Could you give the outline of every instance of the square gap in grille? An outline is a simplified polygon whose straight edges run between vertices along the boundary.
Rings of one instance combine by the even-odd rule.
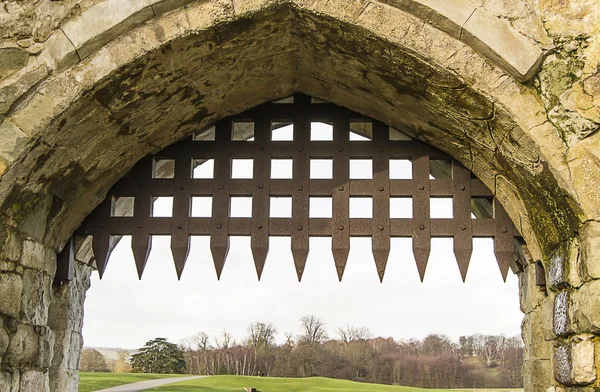
[[[216,129],[214,125],[212,125],[204,130],[193,134],[192,139],[194,141],[214,141],[215,139]]]
[[[373,201],[372,197],[351,197],[349,200],[349,218],[373,218]]]
[[[292,122],[277,121],[271,123],[271,141],[293,141],[294,131],[294,123]]]
[[[390,179],[412,179],[412,161],[409,159],[389,159],[389,175]]]
[[[349,179],[373,179],[373,164],[372,159],[350,159],[349,164]]]
[[[494,217],[493,197],[478,197],[476,198],[471,198],[471,219],[485,219]]]
[[[310,141],[333,141],[333,125],[329,123],[317,122],[311,122]]]
[[[134,209],[135,197],[114,197],[113,195],[111,205],[111,217],[130,217],[134,216]]]
[[[453,179],[452,170],[452,161],[443,159],[431,159],[429,162],[429,179]]]
[[[154,197],[151,210],[151,217],[172,217],[173,211],[173,196],[162,196],[160,197]]]
[[[293,104],[294,102],[294,95],[287,97],[271,101],[273,102],[271,103],[278,104]]]
[[[153,161],[152,174],[152,178],[163,179],[170,179],[174,178],[175,168],[175,159],[168,159],[154,158]]]
[[[212,217],[212,196],[192,196],[191,213],[191,217]]]
[[[238,141],[253,141],[255,132],[255,123],[248,121],[234,121],[232,127],[232,131],[231,140]]]
[[[192,159],[192,179],[212,179],[214,176],[214,159]]]
[[[395,128],[391,127],[389,127],[389,140],[392,141],[408,141],[412,140],[411,138],[402,132]]]
[[[351,121],[350,124],[349,141],[371,141],[373,138],[373,126],[371,122],[363,121]]]
[[[453,198],[437,197],[431,197],[430,200],[430,217],[434,219],[444,219],[453,218]]]
[[[293,159],[271,159],[271,179],[293,179]]]
[[[310,179],[333,179],[333,159],[310,159]]]
[[[332,197],[309,197],[309,218],[332,218]]]
[[[413,201],[411,197],[390,197],[390,218],[398,218],[413,219]]]
[[[275,218],[292,218],[292,197],[270,197],[270,217]]]
[[[231,172],[231,179],[253,179],[253,159],[232,159]]]
[[[231,197],[230,200],[230,215],[229,213],[230,218],[248,218],[252,217],[252,197]]]

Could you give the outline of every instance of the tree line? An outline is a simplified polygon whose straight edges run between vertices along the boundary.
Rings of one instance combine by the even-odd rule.
[[[202,332],[183,340],[178,347],[183,351],[186,373],[205,375],[256,375],[276,377],[305,377],[318,376],[384,384],[390,384],[429,388],[518,388],[523,386],[522,369],[523,344],[520,337],[506,337],[502,335],[480,335],[462,336],[457,343],[443,335],[430,335],[421,340],[398,341],[391,338],[373,337],[368,328],[348,326],[336,330],[331,336],[323,319],[310,315],[300,318],[299,334],[285,333],[285,343],[276,344],[277,329],[270,323],[254,322],[248,326],[246,335],[239,343],[226,331],[215,337]]]

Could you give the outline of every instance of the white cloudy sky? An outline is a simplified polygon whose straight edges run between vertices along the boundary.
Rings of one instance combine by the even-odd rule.
[[[151,254],[142,281],[138,280],[128,237],[124,237],[114,251],[102,280],[94,273],[85,304],[84,338],[86,346],[138,348],[154,337],[166,337],[174,343],[201,330],[215,337],[227,329],[238,341],[243,338],[248,324],[255,321],[271,322],[276,326],[281,342],[285,332],[297,333],[300,316],[314,314],[325,320],[331,333],[338,327],[348,325],[368,327],[374,335],[398,339],[421,338],[431,333],[443,333],[455,339],[462,335],[476,333],[518,335],[523,315],[519,310],[517,277],[510,272],[506,284],[502,279],[493,254],[492,239],[475,239],[473,256],[466,283],[462,282],[452,250],[452,239],[432,239],[432,251],[424,282],[420,282],[411,249],[411,240],[402,238],[392,239],[392,248],[383,284],[379,282],[371,252],[371,238],[352,238],[350,255],[343,281],[338,283],[329,238],[311,238],[308,261],[302,282],[298,283],[290,248],[290,238],[271,238],[269,254],[261,281],[257,280],[250,249],[250,237],[235,237],[231,238],[230,251],[220,281],[217,280],[210,253],[208,237],[193,237],[191,251],[181,281],[177,279],[167,237],[155,237]]]

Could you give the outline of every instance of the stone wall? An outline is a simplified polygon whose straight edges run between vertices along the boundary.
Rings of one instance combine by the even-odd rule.
[[[73,283],[53,285],[56,255],[85,216],[102,200],[107,190],[141,157],[167,146],[192,131],[225,116],[298,91],[343,105],[393,126],[452,155],[473,171],[498,197],[527,242],[529,262],[542,261],[547,272],[547,290],[536,287],[533,264],[520,274],[521,307],[524,313],[523,336],[525,343],[525,391],[589,391],[600,388],[600,136],[600,8],[595,0],[457,0],[434,2],[427,0],[200,0],[43,0],[0,1],[0,345],[0,391],[76,391],[77,368],[82,341],[83,304],[91,271],[89,254],[79,253]]]

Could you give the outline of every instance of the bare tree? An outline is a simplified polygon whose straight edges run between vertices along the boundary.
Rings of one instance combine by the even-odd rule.
[[[298,339],[302,342],[309,343],[309,344],[320,343],[326,340],[328,336],[326,331],[326,327],[324,321],[317,317],[313,315],[307,315],[300,318],[301,326],[301,332]]]

